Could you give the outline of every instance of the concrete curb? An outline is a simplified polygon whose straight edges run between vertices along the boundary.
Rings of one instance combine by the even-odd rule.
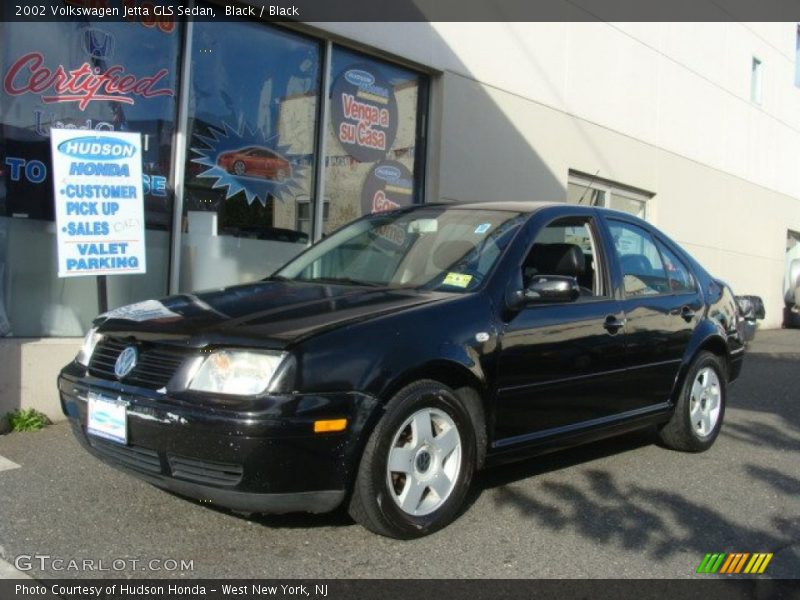
[[[12,565],[1,559],[0,560],[0,579],[19,579],[32,580],[33,578],[28,574],[18,570]]]

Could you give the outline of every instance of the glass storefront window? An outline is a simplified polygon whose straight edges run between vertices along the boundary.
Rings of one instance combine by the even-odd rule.
[[[142,134],[147,263],[146,275],[108,275],[106,283],[109,308],[167,294],[170,270],[174,269],[179,292],[246,282],[271,274],[314,240],[363,215],[423,201],[424,121],[428,90],[428,76],[272,24],[243,20],[193,22],[190,40],[183,38],[183,23],[131,21],[0,22],[0,235],[0,336],[81,336],[99,311],[97,277],[58,278],[49,132],[51,128],[138,132]],[[103,76],[107,72],[126,84],[98,93],[64,91],[64,78]],[[179,99],[187,100],[185,174],[175,181],[173,158]],[[182,48],[191,48],[187,89],[181,89]],[[327,121],[320,123],[322,80],[328,82]],[[179,256],[170,255],[173,230],[181,231]],[[183,189],[182,210],[176,214],[172,186]],[[330,48],[330,73],[322,73],[323,55]],[[325,135],[326,157],[318,156],[319,141]],[[109,0],[108,5],[122,7],[122,0]],[[325,174],[317,186],[315,173]]]
[[[297,216],[297,222],[296,226],[298,230],[307,234],[310,238],[312,231],[312,225],[313,217],[310,200],[306,197],[298,196],[296,212]],[[323,209],[323,220],[327,221],[329,217],[330,201],[326,198]]]
[[[335,45],[331,59],[329,121],[326,130],[325,193],[331,204],[328,216],[323,220],[323,232],[327,234],[362,215],[422,202],[422,163],[424,155],[421,139],[420,106],[424,106],[427,96],[427,78],[419,73],[372,58]]]
[[[164,294],[167,289],[170,235],[173,201],[169,181],[178,92],[178,56],[180,45],[180,27],[147,27],[140,22],[74,20],[61,22],[0,23],[0,174],[0,335],[25,337],[82,335],[98,311],[96,277],[57,278],[53,191],[49,134],[51,127],[107,131],[112,130],[142,133],[148,273],[140,275],[120,275],[107,277],[109,308]],[[58,82],[67,77],[76,77],[83,72],[78,83],[109,73],[126,84],[93,95],[77,84],[65,90]],[[122,6],[122,1],[108,4]]]
[[[310,217],[313,213],[315,142],[320,77],[321,43],[275,27],[244,21],[222,22],[197,21],[193,30],[189,100],[189,144],[186,160],[185,193],[182,220],[180,290],[185,291],[255,280],[267,276],[304,248],[310,239]]]

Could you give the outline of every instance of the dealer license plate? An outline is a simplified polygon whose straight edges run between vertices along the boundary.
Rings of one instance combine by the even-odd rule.
[[[88,398],[88,408],[87,429],[88,433],[100,437],[119,443],[127,444],[127,403],[121,400],[115,400],[89,391]]]

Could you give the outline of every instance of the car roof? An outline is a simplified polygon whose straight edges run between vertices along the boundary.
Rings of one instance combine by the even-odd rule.
[[[556,207],[569,208],[569,213],[574,213],[575,209],[587,209],[602,213],[607,217],[629,221],[651,231],[658,231],[663,235],[661,231],[657,230],[652,224],[634,215],[619,210],[596,206],[580,205],[563,201],[487,201],[483,202],[460,203],[456,202],[444,202],[417,204],[404,207],[398,210],[405,211],[422,209],[426,207],[443,207],[461,210],[491,210],[527,214],[531,214],[543,209]]]
[[[515,212],[529,214],[545,208],[558,207],[570,207],[574,209],[582,208],[600,212],[609,217],[620,218],[642,224],[648,228],[652,228],[651,224],[636,216],[619,210],[604,207],[583,205],[561,201],[487,201],[483,202],[460,203],[456,202],[442,202],[413,205],[413,207],[447,207],[470,210],[493,210]]]

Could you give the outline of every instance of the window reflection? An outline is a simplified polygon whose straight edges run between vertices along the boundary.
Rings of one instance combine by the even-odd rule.
[[[325,184],[326,197],[330,199],[330,210],[324,221],[324,232],[328,233],[362,215],[386,210],[419,202],[421,198],[421,170],[417,166],[419,104],[426,91],[427,79],[418,73],[374,59],[340,47],[334,47],[331,71],[330,118],[326,131]]]
[[[256,23],[236,21],[232,22],[196,22],[193,33],[190,100],[189,137],[183,218],[182,257],[180,288],[187,290],[264,278],[298,252],[311,238],[299,214],[312,212],[314,149],[319,82],[320,44],[299,35]]]
[[[179,24],[166,30],[137,23],[108,20],[43,21],[20,23],[0,20],[0,78],[4,84],[0,96],[0,336],[82,336],[99,311],[96,277],[59,279],[57,275],[50,128],[72,128],[90,131],[138,131],[142,136],[147,265],[147,274],[109,277],[106,284],[110,308],[166,294],[169,263],[169,243],[173,208],[170,178],[179,82],[178,61],[181,33]],[[58,74],[89,82],[93,72],[96,84],[108,72],[119,79],[124,78],[130,87],[125,91],[100,87],[92,94],[78,86],[59,91],[55,83]],[[122,0],[109,0],[108,6],[122,7]],[[117,230],[128,227],[129,223],[112,223]],[[9,4],[0,9],[10,15],[14,7]]]

